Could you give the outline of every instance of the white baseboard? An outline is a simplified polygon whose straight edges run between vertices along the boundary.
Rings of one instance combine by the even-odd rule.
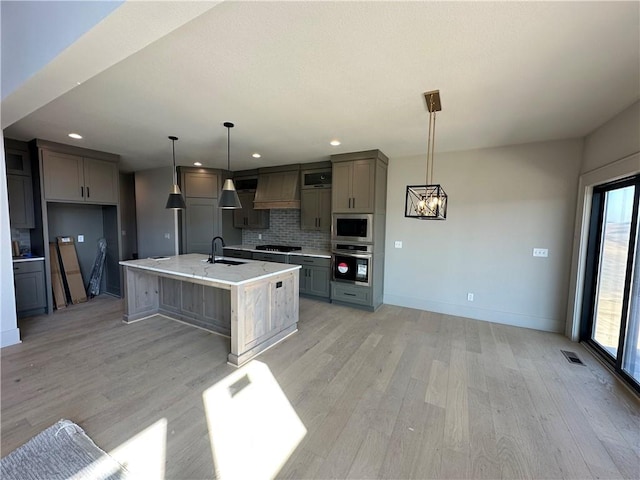
[[[14,329],[7,330],[0,332],[0,348],[1,348],[21,343],[19,327]]]
[[[565,323],[563,319],[555,319],[531,316],[517,313],[499,311],[426,300],[398,295],[388,294],[384,294],[384,303],[394,305],[438,313],[515,326],[557,333],[563,333],[565,328]]]

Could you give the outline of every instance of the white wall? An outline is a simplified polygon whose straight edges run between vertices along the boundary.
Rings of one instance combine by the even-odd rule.
[[[449,197],[447,221],[422,221],[403,217],[406,184],[418,184],[424,182],[425,156],[390,159],[387,208],[384,303],[550,331],[564,331],[577,185],[584,143],[580,139],[436,154],[435,181],[442,184]],[[533,247],[549,248],[549,258],[533,258]],[[394,240],[403,240],[403,249],[394,249]],[[474,293],[475,301],[467,302],[467,292]]]
[[[17,1],[1,2],[2,18],[2,40],[1,44],[2,78],[1,87],[3,100],[26,80],[38,71],[100,21],[123,3],[123,1],[105,1],[74,2],[62,1]]]
[[[8,197],[6,175],[4,145],[1,149],[0,174],[0,347],[12,345],[20,342],[20,334],[17,324],[14,284],[13,279],[13,266],[11,254],[11,240],[8,205]],[[3,135],[0,131],[0,141],[3,146],[4,140]]]
[[[640,100],[623,111],[597,129],[585,138],[585,146],[577,199],[570,283],[570,290],[567,309],[566,335],[574,340],[579,340],[579,330],[582,312],[582,301],[585,271],[588,234],[593,187],[605,183],[632,175],[640,172]]]
[[[601,126],[585,138],[585,145],[583,163],[581,173],[585,173],[606,165],[640,151],[640,100],[632,105]]]
[[[166,209],[165,207],[173,181],[172,166],[135,172],[135,193],[138,253],[140,258],[161,255],[177,255],[177,229],[175,211]],[[170,238],[165,238],[165,234],[169,234]]]

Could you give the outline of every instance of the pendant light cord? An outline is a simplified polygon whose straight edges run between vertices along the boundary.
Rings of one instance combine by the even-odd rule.
[[[230,172],[230,127],[227,127],[228,135],[227,148],[228,152],[228,172]],[[230,176],[230,173],[229,174]]]
[[[175,141],[176,140],[172,139],[172,143],[173,161],[173,171],[174,185],[178,184],[177,183],[177,172],[175,160]]]

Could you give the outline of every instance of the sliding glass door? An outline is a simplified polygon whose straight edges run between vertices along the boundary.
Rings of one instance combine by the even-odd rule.
[[[640,264],[638,260],[638,208],[640,193],[640,175],[594,188],[587,260],[587,267],[581,339],[589,344],[636,388],[640,390],[640,348],[639,344],[640,316]]]

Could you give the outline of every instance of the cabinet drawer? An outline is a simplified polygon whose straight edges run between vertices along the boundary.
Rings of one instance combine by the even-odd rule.
[[[309,256],[299,255],[289,255],[289,263],[293,264],[314,266],[323,267],[330,267],[330,258],[313,257]]]
[[[249,259],[253,259],[253,252],[244,250],[230,249],[225,248],[224,251],[224,256],[236,258]]]
[[[344,284],[337,282],[332,282],[332,286],[331,299],[333,300],[363,305],[371,306],[371,288],[367,287],[362,287],[354,285]]]
[[[43,260],[38,260],[34,261],[14,262],[13,265],[13,270],[16,274],[20,273],[41,272],[44,270],[43,265]]]
[[[280,254],[274,253],[262,253],[254,252],[252,258],[255,260],[272,262],[281,263],[287,263],[287,255]]]

